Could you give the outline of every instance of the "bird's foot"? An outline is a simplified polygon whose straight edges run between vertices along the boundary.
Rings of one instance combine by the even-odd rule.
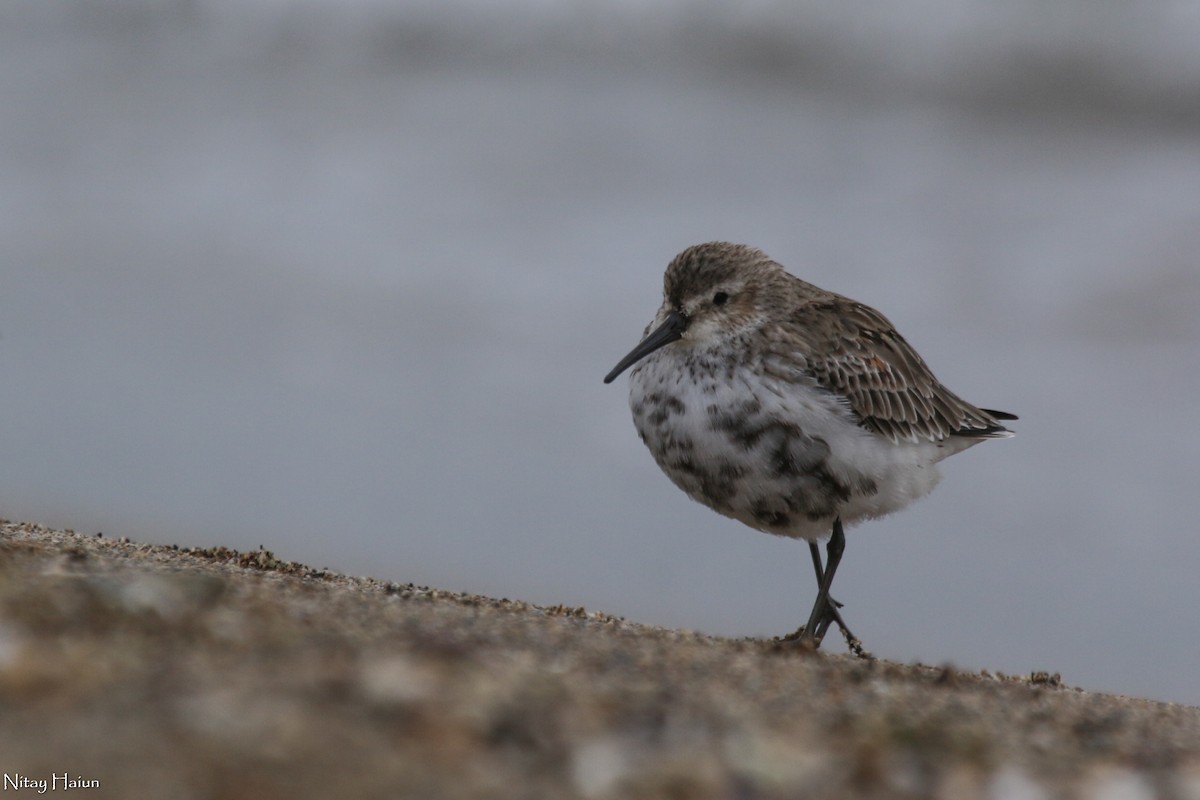
[[[839,625],[840,629],[845,638],[848,649],[857,657],[864,660],[872,662],[876,660],[874,656],[864,648],[861,641],[847,628],[843,625]]]
[[[781,637],[776,637],[775,642],[781,649],[794,650],[798,649],[810,652],[817,650],[821,644],[821,640],[808,633],[805,626],[802,626],[795,631]]]
[[[838,610],[844,605],[832,597],[828,597],[813,631],[808,631],[806,626],[802,626],[792,633],[778,639],[781,645],[810,652],[818,650],[830,626],[836,623],[845,639],[849,650],[857,657],[867,660],[874,660],[874,656],[865,650],[860,640],[848,629]]]

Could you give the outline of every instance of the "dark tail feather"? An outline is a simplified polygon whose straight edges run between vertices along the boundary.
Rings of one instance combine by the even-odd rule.
[[[951,435],[973,438],[1008,438],[1014,435],[1012,431],[999,424],[995,424],[976,419],[972,424],[957,431],[953,431]],[[1019,419],[1015,414],[987,409],[978,409],[995,420],[1014,420]]]

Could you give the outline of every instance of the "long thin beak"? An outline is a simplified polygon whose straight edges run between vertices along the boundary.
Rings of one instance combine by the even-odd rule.
[[[604,383],[609,384],[624,371],[629,367],[650,353],[664,346],[681,338],[683,332],[687,326],[687,320],[677,312],[671,311],[663,324],[649,334],[605,376]]]

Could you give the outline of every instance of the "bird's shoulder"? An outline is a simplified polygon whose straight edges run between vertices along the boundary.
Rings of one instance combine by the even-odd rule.
[[[949,436],[987,437],[1008,435],[1006,430],[992,414],[966,402],[939,382],[924,360],[882,313],[867,305],[830,292],[816,291],[777,319],[769,361],[784,369],[801,370],[821,387],[844,399],[862,426],[894,441],[940,441]]]

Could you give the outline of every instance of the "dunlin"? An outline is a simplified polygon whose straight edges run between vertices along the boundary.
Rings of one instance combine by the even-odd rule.
[[[983,440],[1012,436],[1000,421],[1017,419],[1013,414],[978,408],[957,396],[938,381],[920,356],[877,310],[794,277],[757,248],[714,241],[685,249],[666,267],[663,304],[638,345],[604,378],[607,384],[632,365],[629,401],[637,431],[666,475],[694,500],[763,532],[807,540],[818,584],[818,595],[805,625],[788,639],[815,649],[832,623],[837,623],[853,651],[862,651],[829,592],[845,546],[843,526],[895,512],[931,491],[940,478],[936,463]],[[825,565],[816,542],[828,535]]]

